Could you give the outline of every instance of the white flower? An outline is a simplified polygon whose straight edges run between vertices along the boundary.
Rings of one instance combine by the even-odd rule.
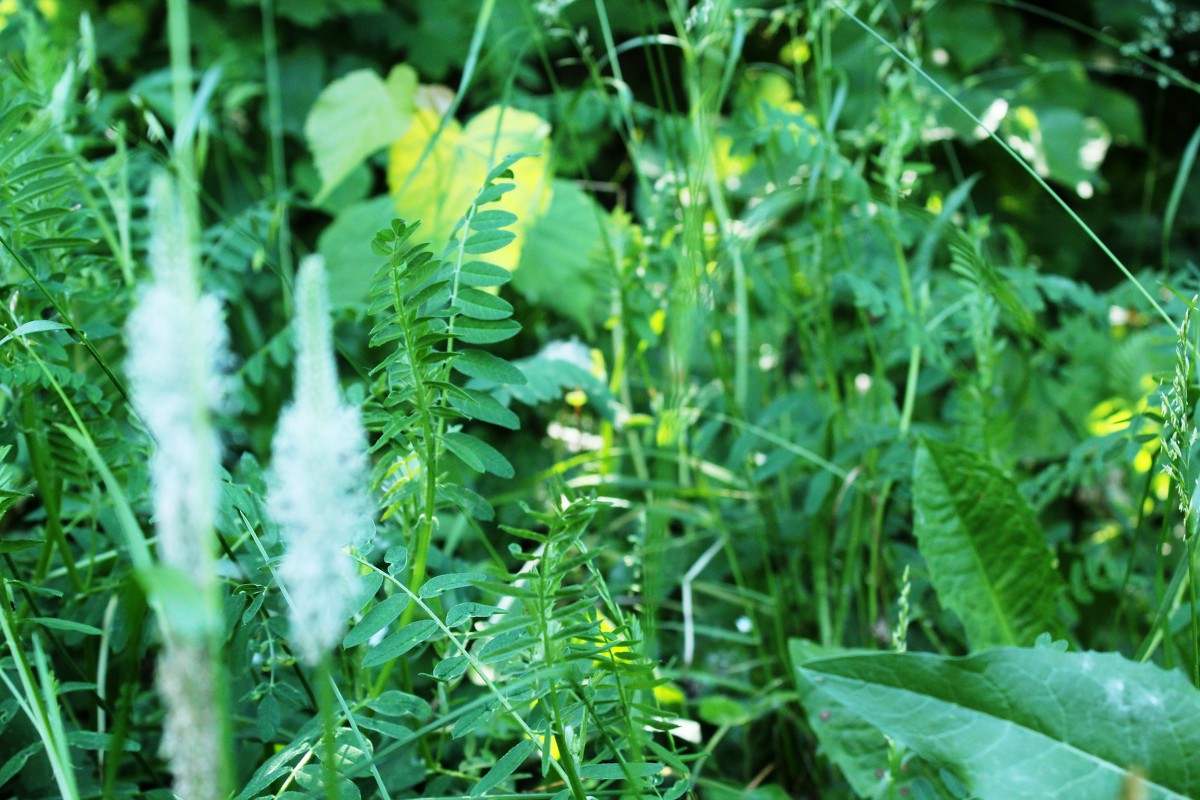
[[[212,581],[213,526],[219,479],[219,439],[209,420],[212,412],[222,404],[226,382],[222,369],[228,362],[227,335],[219,302],[213,297],[201,295],[196,276],[196,251],[190,227],[170,177],[158,173],[151,182],[149,205],[152,231],[149,258],[153,276],[128,319],[125,330],[129,353],[125,364],[135,405],[155,441],[150,468],[160,560],[169,566],[186,571],[200,587]]]
[[[339,394],[332,342],[322,258],[313,255],[301,262],[296,285],[296,373],[293,403],[283,411],[273,441],[272,467],[268,495],[268,511],[282,529],[288,549],[279,573],[291,603],[292,642],[302,660],[314,666],[340,641],[356,589],[354,564],[345,549],[362,541],[361,531],[370,525],[371,505],[366,491],[369,479],[365,437],[358,410],[343,403]]]
[[[226,381],[221,369],[228,363],[227,337],[218,300],[199,291],[194,219],[183,206],[173,180],[162,172],[152,179],[148,201],[151,227],[149,260],[153,276],[126,323],[127,367],[135,407],[155,440],[149,466],[160,562],[180,572],[195,593],[208,601],[202,620],[190,614],[167,615],[164,621],[164,647],[158,666],[158,686],[166,710],[162,746],[173,771],[175,795],[189,800],[217,800],[223,796],[221,722],[223,715],[212,653],[219,617],[214,551],[215,547],[214,519],[219,483],[220,440],[211,423],[212,412],[223,403]]]

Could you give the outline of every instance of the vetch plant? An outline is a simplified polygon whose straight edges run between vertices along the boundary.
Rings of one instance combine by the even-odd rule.
[[[273,443],[273,468],[268,497],[268,512],[281,527],[288,549],[279,573],[290,598],[292,643],[303,660],[313,667],[340,641],[353,597],[355,569],[346,549],[365,538],[359,533],[370,526],[370,503],[366,491],[369,480],[364,431],[358,410],[342,401],[338,387],[326,290],[326,275],[322,257],[310,256],[301,263],[297,278],[295,332],[297,347],[294,400],[281,416]]]

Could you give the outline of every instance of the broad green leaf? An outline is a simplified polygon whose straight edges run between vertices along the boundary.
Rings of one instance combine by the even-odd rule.
[[[385,599],[373,607],[345,636],[341,645],[345,648],[351,648],[363,643],[397,619],[408,604],[409,598],[407,594],[397,593]]]
[[[604,214],[593,200],[573,182],[556,180],[553,184],[553,196],[548,210],[531,225],[521,257],[520,269],[513,273],[513,287],[532,303],[550,308],[587,326],[591,326],[606,268],[603,255],[604,244],[602,222]]]
[[[1070,800],[1077,798],[1117,798],[1130,769],[1143,773],[1147,800],[1177,800],[1200,796],[1200,771],[1193,767],[1200,744],[1200,694],[1182,674],[1127,660],[1117,654],[1073,653],[1046,648],[1000,648],[962,658],[922,654],[873,653],[810,661],[797,665],[802,679],[930,762],[950,769],[974,795],[986,800]]]
[[[321,92],[309,113],[305,125],[305,135],[321,177],[322,188],[315,201],[319,202],[331,191],[356,167],[372,154],[405,134],[411,126],[417,82],[415,71],[405,65],[396,65],[385,82],[371,69],[356,70],[332,82]]]
[[[505,360],[485,351],[469,349],[459,352],[453,364],[455,370],[469,377],[479,378],[497,384],[526,384],[526,377],[520,370]]]
[[[1055,609],[1055,593],[1060,579],[1052,567],[1052,557],[1031,507],[1001,470],[976,453],[962,447],[926,439],[918,449],[915,457],[913,498],[915,534],[940,602],[960,618],[973,649],[1000,644],[1029,645],[1043,632],[1059,630]]]
[[[63,618],[29,617],[23,621],[30,623],[35,623],[45,628],[88,635],[102,635],[103,631],[94,626]]]
[[[421,598],[429,598],[438,596],[448,591],[470,586],[479,581],[487,579],[488,576],[482,573],[449,573],[429,578],[421,587],[418,593]]]
[[[437,632],[437,624],[431,620],[420,620],[410,624],[391,634],[365,656],[362,663],[364,667],[378,666],[391,661],[406,653],[425,642]]]
[[[477,796],[485,794],[492,789],[498,786],[506,779],[537,749],[537,745],[531,740],[525,739],[519,742],[501,757],[496,762],[471,790],[470,796]]]
[[[509,461],[494,448],[478,439],[462,432],[452,432],[445,435],[443,440],[447,448],[473,469],[480,472],[489,472],[503,478],[513,478],[514,470]]]
[[[834,763],[857,794],[862,797],[875,797],[889,785],[889,746],[883,733],[863,718],[842,704],[823,689],[823,682],[814,681],[811,675],[796,668],[795,673],[800,704],[804,707],[810,727],[820,743],[820,751]],[[789,642],[789,652],[792,664],[796,666],[818,659],[865,652],[827,648],[806,640],[794,639]],[[925,763],[910,758],[902,779],[891,786],[898,788],[912,783],[926,768]]]
[[[324,257],[329,273],[329,300],[333,309],[352,308],[356,310],[365,308],[374,275],[383,261],[371,252],[371,242],[376,232],[387,225],[394,216],[394,207],[389,197],[379,197],[346,207],[318,237],[318,251]]]

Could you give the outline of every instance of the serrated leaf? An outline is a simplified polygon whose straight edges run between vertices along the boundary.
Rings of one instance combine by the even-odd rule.
[[[461,317],[454,323],[454,334],[463,341],[472,344],[489,344],[503,341],[510,338],[520,331],[521,325],[512,319],[496,320],[484,320]]]
[[[411,127],[417,84],[416,72],[402,64],[393,69],[386,82],[370,69],[356,70],[332,82],[322,90],[307,117],[305,124],[305,136],[321,177],[322,188],[314,202],[319,202],[370,155],[402,136]]]
[[[527,380],[523,372],[505,360],[485,351],[470,349],[460,351],[452,366],[457,371],[469,377],[477,378],[497,384],[525,384]]]
[[[342,643],[343,647],[348,649],[363,643],[397,619],[409,602],[408,594],[398,593],[388,597],[370,609],[359,622],[345,636]]]
[[[1031,645],[1039,634],[1060,628],[1055,615],[1055,594],[1060,578],[1052,567],[1052,558],[1033,511],[1009,478],[981,456],[960,446],[925,440],[917,450],[914,465],[914,527],[920,551],[927,563],[932,583],[943,606],[955,612],[963,624],[973,649],[999,644]]]
[[[472,573],[451,573],[430,577],[421,587],[417,595],[424,599],[438,596],[448,591],[473,585],[477,581],[489,578],[485,573]]]
[[[520,741],[496,761],[496,762],[471,790],[470,796],[480,796],[501,784],[505,780],[537,749],[537,745],[531,740],[525,739]]]
[[[443,440],[448,449],[476,471],[491,473],[503,478],[513,478],[514,470],[510,462],[494,448],[475,437],[461,432],[452,432],[445,435]]]
[[[512,242],[516,239],[516,234],[509,230],[499,229],[497,230],[485,230],[477,232],[468,237],[463,247],[463,252],[470,255],[482,255],[498,251]]]
[[[431,620],[420,620],[411,623],[386,637],[382,642],[365,656],[362,663],[364,667],[378,666],[391,661],[406,653],[425,642],[438,632],[437,624]]]
[[[1027,649],[1005,647],[961,658],[922,654],[874,653],[808,661],[797,668],[822,691],[928,761],[951,770],[981,800],[1065,800],[1118,797],[1129,770],[1136,769],[1144,774],[1145,799],[1174,800],[1200,796],[1200,771],[1192,768],[1192,755],[1200,751],[1200,693],[1179,673],[1129,661],[1116,654],[1068,653],[1047,647]]]

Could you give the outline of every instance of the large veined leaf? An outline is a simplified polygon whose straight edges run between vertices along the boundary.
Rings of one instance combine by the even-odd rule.
[[[1060,579],[1052,566],[1052,557],[1031,507],[1001,470],[977,453],[960,446],[928,440],[917,449],[914,466],[914,527],[920,550],[941,603],[960,618],[973,649],[996,645],[1029,645],[1043,632],[1059,630],[1055,609],[1055,593]]]
[[[404,134],[411,126],[417,82],[416,74],[409,66],[396,65],[385,81],[370,69],[356,70],[331,83],[321,92],[309,113],[305,125],[305,134],[321,178],[322,188],[316,199],[318,203],[369,156]]]
[[[825,689],[826,681],[797,668],[796,677],[798,694],[811,728],[817,737],[822,751],[838,768],[856,793],[865,798],[896,796],[887,794],[907,787],[909,797],[943,797],[932,784],[921,777],[926,767],[924,762],[909,761],[899,779],[894,781],[889,774],[889,745],[883,732],[864,718],[841,703]],[[793,666],[798,666],[813,660],[850,654],[850,651],[827,648],[808,640],[794,639],[789,642],[789,652]]]
[[[1147,800],[1170,800],[1200,797],[1200,772],[1195,755],[1200,752],[1200,693],[1179,673],[1127,660],[1117,654],[1069,653],[1049,647],[1029,649],[1005,647],[959,658],[922,654],[873,653],[809,661],[796,665],[802,679],[818,687],[821,693],[934,764],[950,769],[981,800],[1074,800],[1078,798],[1117,798],[1128,783],[1140,780]]]
[[[374,235],[379,229],[388,225],[394,216],[393,204],[388,197],[377,197],[350,206],[339,213],[332,223],[318,237],[318,251],[324,257],[329,269],[329,294],[331,306],[336,309],[351,308],[358,310],[366,306],[373,275],[378,268],[379,258],[372,253],[370,244]]]
[[[475,199],[494,164],[506,156],[518,153],[541,153],[541,157],[525,158],[511,166],[515,187],[495,203],[487,205],[486,212],[505,211],[519,218],[501,233],[515,235],[512,242],[487,256],[488,261],[511,270],[517,266],[526,232],[550,200],[550,177],[547,171],[550,125],[534,113],[495,106],[486,109],[462,126],[456,119],[448,121],[422,163],[421,158],[434,135],[448,104],[448,95],[439,87],[423,87],[416,95],[416,109],[412,125],[403,136],[395,137],[390,151],[388,179],[397,217],[422,221],[422,238],[428,238],[436,255],[444,248],[457,223]],[[485,228],[494,217],[484,217]],[[477,248],[482,240],[475,238]]]
[[[533,303],[548,306],[590,328],[604,273],[602,214],[593,200],[571,181],[554,180],[553,185],[553,199],[545,213],[530,226],[526,248],[522,251],[521,269],[514,273],[514,288]]]

